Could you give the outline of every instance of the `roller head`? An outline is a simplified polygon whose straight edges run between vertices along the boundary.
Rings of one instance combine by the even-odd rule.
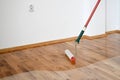
[[[66,48],[65,53],[66,55],[69,59],[72,64],[75,64],[76,60],[73,54],[67,49]]]

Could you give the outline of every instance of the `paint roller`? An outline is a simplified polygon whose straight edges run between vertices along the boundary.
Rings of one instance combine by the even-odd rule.
[[[75,41],[75,54],[77,54],[77,48],[76,45],[77,47],[77,43],[78,45],[80,41],[82,36],[83,36],[84,33],[90,21],[96,10],[101,0],[98,0],[95,5],[91,13],[86,22],[86,23],[81,31],[79,35]],[[66,56],[68,57],[72,64],[75,64],[76,60],[73,54],[67,49],[65,51]]]

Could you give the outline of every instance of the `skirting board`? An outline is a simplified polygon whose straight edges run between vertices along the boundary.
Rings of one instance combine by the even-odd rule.
[[[76,37],[73,37],[69,38],[56,40],[45,42],[38,43],[21,46],[15,47],[10,48],[0,49],[0,54],[11,52],[25,49],[33,48],[37,47],[50,45],[60,43],[66,42],[73,41],[77,38]],[[92,36],[89,36],[85,35],[81,38],[84,39],[90,39],[88,40],[96,39],[100,38],[105,37],[110,34],[116,33],[120,33],[120,30],[115,30],[113,31],[109,31],[104,34]]]

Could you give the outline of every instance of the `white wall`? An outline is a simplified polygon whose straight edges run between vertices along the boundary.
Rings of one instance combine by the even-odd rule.
[[[106,4],[107,9],[106,7],[106,14],[107,12],[106,16],[107,20],[106,18],[106,31],[116,30],[120,29],[120,0],[106,0],[107,3]]]
[[[77,36],[85,23],[85,22],[88,17],[90,12],[94,5],[97,0],[0,0],[0,49],[18,46],[30,44],[34,44],[35,43],[49,41],[58,39],[71,37],[76,36]],[[103,0],[102,1],[90,23],[88,26],[88,28],[85,33],[86,35],[90,35],[90,36],[98,34],[103,34],[105,31],[105,1]],[[33,4],[34,8],[34,12],[29,12],[29,5],[32,4]]]

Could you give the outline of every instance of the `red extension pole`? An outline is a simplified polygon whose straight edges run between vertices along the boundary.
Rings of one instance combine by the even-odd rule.
[[[86,23],[81,31],[79,35],[75,41],[75,42],[79,43],[80,40],[86,29],[90,21],[96,10],[101,0],[98,0],[93,9],[89,17],[88,16],[88,21],[87,19]]]
[[[77,47],[76,42],[78,44],[86,29],[90,21],[96,10],[101,0],[98,0],[93,9],[91,13],[86,22],[86,23],[81,31],[79,35],[75,41],[75,54],[77,54]],[[74,56],[69,50],[65,50],[65,53],[70,60],[72,64],[75,64],[76,60]]]
[[[98,0],[91,13],[85,25],[85,27],[87,27],[91,19],[97,8],[101,0]]]

